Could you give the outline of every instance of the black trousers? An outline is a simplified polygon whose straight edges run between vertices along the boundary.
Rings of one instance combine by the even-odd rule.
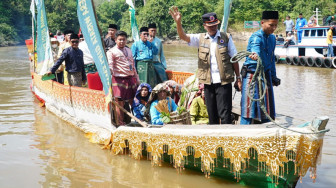
[[[230,83],[225,85],[218,84],[204,85],[205,99],[206,104],[209,118],[209,124],[232,124],[231,116],[232,106],[232,84]]]

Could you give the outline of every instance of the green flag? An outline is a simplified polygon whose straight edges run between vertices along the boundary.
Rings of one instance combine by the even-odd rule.
[[[104,91],[106,96],[111,96],[111,75],[108,62],[105,53],[105,51],[102,45],[102,42],[95,15],[92,0],[77,0],[77,14],[81,29],[83,35],[94,60],[96,66],[103,85]],[[110,99],[106,100],[109,101]]]

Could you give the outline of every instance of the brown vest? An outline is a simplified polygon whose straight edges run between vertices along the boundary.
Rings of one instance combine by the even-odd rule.
[[[224,85],[230,83],[234,81],[234,73],[233,66],[230,62],[230,57],[228,53],[228,49],[229,35],[225,33],[221,32],[220,35],[221,36],[217,41],[217,48],[215,53],[221,80],[221,84]],[[198,73],[197,73],[200,84],[201,83],[210,85],[211,83],[210,57],[210,47],[211,39],[209,38],[205,38],[205,33],[201,33],[203,34],[200,34],[198,54]]]

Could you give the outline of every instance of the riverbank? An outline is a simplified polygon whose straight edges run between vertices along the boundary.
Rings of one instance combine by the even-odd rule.
[[[9,40],[11,41],[7,41],[2,38],[0,38],[0,47],[6,47],[13,46],[24,45],[24,42],[13,41]]]

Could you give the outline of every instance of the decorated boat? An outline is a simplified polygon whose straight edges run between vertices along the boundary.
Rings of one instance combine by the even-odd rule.
[[[37,50],[37,57],[32,53],[31,71],[32,81],[30,86],[33,93],[45,108],[75,127],[83,131],[91,142],[100,144],[105,149],[110,149],[114,155],[127,153],[135,159],[146,158],[152,161],[153,166],[160,166],[164,163],[172,164],[181,173],[186,168],[204,173],[205,177],[216,176],[245,185],[256,187],[294,187],[300,178],[310,171],[312,180],[316,179],[316,169],[321,153],[326,126],[328,121],[328,117],[321,117],[297,126],[287,122],[288,118],[284,118],[275,124],[252,125],[246,126],[237,124],[227,125],[177,125],[167,124],[163,126],[153,126],[145,122],[132,123],[127,126],[117,128],[113,123],[113,106],[117,105],[111,96],[111,87],[110,74],[106,66],[106,57],[102,50],[99,34],[93,12],[92,0],[78,0],[78,14],[83,34],[93,54],[104,89],[100,90],[64,85],[51,80],[43,81],[42,78],[44,66],[49,63],[48,44],[39,46]],[[172,71],[166,71],[168,78],[186,86],[193,73]],[[38,0],[37,6],[38,12],[38,23],[43,21],[45,14],[43,0]],[[38,36],[37,41],[48,41],[47,28],[44,29],[38,26]],[[27,42],[28,49],[32,49],[33,42]],[[239,110],[234,110],[235,116],[239,119]],[[47,27],[45,21],[43,26]]]
[[[304,66],[315,67],[336,68],[336,57],[327,57],[327,53],[328,45],[326,41],[327,39],[327,33],[330,27],[328,26],[319,26],[317,20],[317,26],[301,27],[302,31],[302,38],[301,43],[296,44],[287,46],[282,43],[277,45],[275,49],[276,61],[279,62],[285,63],[289,65]],[[336,38],[336,33],[334,28],[334,32],[333,37],[335,41]],[[318,19],[318,10],[316,10],[316,16]],[[333,47],[335,55],[336,47]]]

